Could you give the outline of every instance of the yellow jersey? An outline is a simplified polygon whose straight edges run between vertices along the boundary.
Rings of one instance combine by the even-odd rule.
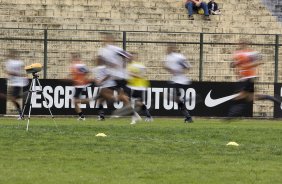
[[[127,82],[127,86],[133,89],[138,90],[146,90],[150,85],[149,81],[147,80],[146,80],[145,76],[146,72],[146,68],[142,63],[138,62],[132,62],[127,66],[127,70],[129,75]]]

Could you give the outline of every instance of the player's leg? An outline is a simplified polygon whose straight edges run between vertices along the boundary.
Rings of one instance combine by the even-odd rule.
[[[117,85],[116,88],[118,90],[118,94],[117,98],[118,100],[123,102],[124,106],[120,109],[115,110],[113,113],[114,116],[123,116],[130,115],[134,114],[134,110],[131,105],[130,103],[130,99],[128,95],[128,92],[130,95],[130,90],[126,85],[125,86],[126,82],[125,80],[116,80]]]
[[[22,112],[21,107],[18,101],[17,100],[21,97],[21,93],[22,87],[16,86],[11,86],[13,87],[9,87],[8,92],[8,100],[10,100],[13,104],[17,111],[19,115],[18,119],[21,120],[19,119],[24,119],[23,115],[22,117]]]
[[[98,105],[99,103],[98,110],[98,120],[102,121],[105,120],[105,115],[104,111],[103,104],[107,99],[112,98],[112,94],[113,94],[111,90],[107,88],[101,88],[98,96],[100,97],[97,100]]]
[[[140,106],[138,98],[138,93],[137,93],[138,91],[128,88],[127,90],[127,94],[130,94],[130,99],[133,110],[132,119],[131,124],[136,124],[137,121],[141,121],[142,119],[138,113],[140,109]]]
[[[78,116],[78,120],[85,120],[85,116],[80,107],[79,106],[81,102],[80,97],[79,99],[81,92],[82,94],[83,88],[75,88],[75,93],[73,99],[74,97],[74,100],[75,110],[79,117]]]
[[[143,102],[144,98],[143,93],[145,91],[141,90],[134,90],[133,95],[132,93],[132,97],[136,99],[136,105],[139,109],[139,110],[143,112],[145,116],[146,116],[145,121],[149,122],[153,121],[153,119],[149,111],[146,106]]]
[[[254,100],[268,100],[278,104],[281,104],[282,101],[281,98],[280,98],[273,96],[262,94],[256,94],[254,98],[256,99]]]
[[[184,101],[184,100],[180,98],[181,94],[180,89],[181,88],[184,86],[180,84],[175,84],[175,100],[178,104],[178,106],[180,110],[184,116],[185,117],[184,122],[192,123],[193,121],[191,116],[189,112],[185,106]]]
[[[129,97],[131,93],[130,87],[129,89],[126,85],[126,81],[123,79],[120,80],[117,80],[115,81],[117,84],[116,88],[118,92],[118,100],[123,102],[124,104],[124,106],[126,106],[130,105],[130,99]]]
[[[253,79],[247,79],[247,80],[237,83],[239,91],[240,89],[239,95],[233,100],[235,100],[233,105],[231,107],[228,112],[228,118],[226,119],[231,119],[235,117],[241,116],[245,110],[247,106],[247,103],[253,101],[254,97],[254,83]]]

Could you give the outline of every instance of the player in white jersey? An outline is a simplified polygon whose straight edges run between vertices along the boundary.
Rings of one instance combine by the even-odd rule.
[[[100,59],[104,61],[107,67],[112,78],[116,81],[117,85],[116,87],[119,88],[124,88],[126,84],[126,81],[127,75],[125,67],[126,65],[125,60],[130,58],[130,54],[121,48],[114,45],[113,46],[114,41],[114,37],[110,34],[106,34],[104,42],[105,42],[105,46],[101,49],[100,49],[98,54]]]
[[[105,34],[105,41],[104,39],[105,46],[101,49],[99,50],[98,59],[99,61],[104,63],[108,71],[109,77],[113,80],[115,81],[116,85],[112,87],[111,86],[112,95],[113,97],[113,88],[118,91],[118,96],[116,100],[120,100],[124,103],[124,107],[120,110],[115,112],[113,113],[117,115],[121,114],[126,115],[123,113],[130,113],[132,112],[132,108],[130,105],[128,96],[125,94],[124,89],[125,88],[127,75],[125,67],[125,60],[130,58],[130,54],[118,47],[113,45],[114,41],[113,35],[109,34]],[[100,94],[104,96],[104,92]],[[110,97],[107,96],[108,101]]]
[[[177,52],[177,48],[173,45],[169,45],[167,49],[167,53],[165,61],[165,69],[171,73],[172,75],[171,81],[170,81],[173,85],[175,89],[174,92],[175,92],[174,99],[178,104],[178,106],[185,118],[184,122],[188,122],[189,123],[193,122],[192,118],[189,113],[186,107],[185,108],[184,100],[180,98],[181,94],[179,89],[185,87],[191,83],[189,79],[185,76],[185,70],[191,68],[191,65],[183,55]]]
[[[150,84],[150,82],[146,79],[145,74],[146,76],[146,67],[142,63],[135,61],[138,59],[137,54],[138,53],[131,53],[132,55],[132,60],[128,66],[127,67],[128,75],[127,86],[130,90],[131,101],[135,110],[135,111],[132,117],[132,121],[131,124],[135,124],[137,120],[142,120],[136,111],[142,110],[145,114],[146,118],[145,121],[153,121],[152,117],[146,106],[143,102],[144,98],[143,93],[145,93]]]
[[[93,73],[97,82],[97,86],[98,85],[100,89],[99,94],[97,98],[97,102],[99,105],[98,120],[105,120],[105,117],[102,103],[107,100],[115,101],[113,94],[114,87],[116,86],[116,82],[110,77],[109,71],[105,64],[103,60],[97,59],[97,66],[93,69]]]
[[[9,50],[8,58],[6,62],[5,63],[5,71],[7,75],[8,93],[8,100],[11,100],[13,104],[16,108],[19,114],[19,118],[17,119],[23,119],[22,112],[20,105],[17,101],[21,96],[22,88],[28,85],[28,80],[25,73],[24,68],[24,62],[17,58],[18,52],[15,50]]]

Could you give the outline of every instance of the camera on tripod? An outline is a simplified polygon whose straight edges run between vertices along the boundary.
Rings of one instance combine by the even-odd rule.
[[[38,63],[33,63],[35,64],[32,64],[28,66],[25,67],[26,72],[29,74],[30,73],[34,75],[35,74],[41,71],[42,69],[42,64]]]
[[[40,92],[42,95],[44,99],[44,100],[47,104],[48,105],[47,101],[43,93],[42,92],[42,86],[39,81],[39,76],[37,73],[41,71],[43,67],[42,68],[42,64],[38,63],[35,63],[25,67],[26,73],[34,75],[33,76],[33,77],[30,84],[29,90],[22,112],[21,116],[24,117],[25,110],[27,105],[29,105],[27,127],[26,126],[26,131],[28,131],[29,127],[30,116],[32,107],[32,99],[35,93]],[[54,117],[49,106],[48,107],[49,111],[51,116],[54,122]],[[37,89],[38,86],[40,90]]]

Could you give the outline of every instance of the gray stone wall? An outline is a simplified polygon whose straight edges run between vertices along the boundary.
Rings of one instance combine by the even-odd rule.
[[[280,0],[262,0],[262,1],[272,13],[273,15],[277,17],[278,21],[282,22],[282,1]]]
[[[115,1],[107,0],[17,0],[1,0],[0,11],[0,27],[27,28],[69,29],[115,30],[124,31],[158,31],[181,32],[209,32],[228,33],[232,32],[257,33],[281,33],[281,27],[277,22],[276,17],[272,15],[260,0],[217,0],[221,9],[223,14],[220,16],[212,16],[212,22],[207,22],[202,20],[202,16],[196,14],[194,22],[187,20],[187,11],[184,7],[183,0],[177,0],[118,0]],[[277,10],[279,10],[279,4],[276,4]]]

